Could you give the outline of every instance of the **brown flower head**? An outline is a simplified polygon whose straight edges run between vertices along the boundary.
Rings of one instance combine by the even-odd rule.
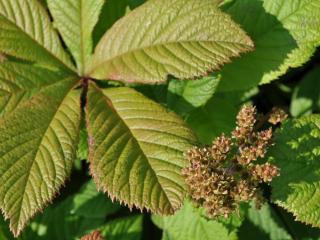
[[[272,108],[269,118],[268,122],[272,124],[275,125],[282,122],[287,119],[288,115],[284,110],[278,107],[273,107],[275,108]]]
[[[182,172],[186,182],[189,187],[190,196],[196,202],[198,206],[202,206],[206,209],[208,216],[212,217],[223,216],[228,217],[233,211],[237,210],[240,202],[255,200],[258,207],[263,203],[263,197],[259,187],[260,182],[269,182],[275,177],[279,175],[279,169],[275,166],[268,163],[261,165],[255,165],[254,162],[259,158],[264,157],[271,142],[272,134],[272,128],[258,132],[255,131],[256,113],[255,107],[248,105],[242,108],[237,117],[237,127],[232,133],[233,139],[223,134],[215,139],[210,146],[200,147],[194,147],[187,152],[186,156],[189,161],[189,165],[184,168]]]

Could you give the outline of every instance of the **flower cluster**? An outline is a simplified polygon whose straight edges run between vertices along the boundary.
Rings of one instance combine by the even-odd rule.
[[[93,231],[92,233],[85,236],[80,239],[82,240],[104,240],[104,238],[102,237],[100,232],[96,230],[97,231]]]
[[[199,205],[205,208],[209,217],[223,216],[227,217],[238,208],[240,202],[245,201],[255,200],[258,207],[263,200],[262,193],[259,189],[258,185],[263,182],[267,183],[271,182],[273,178],[279,175],[279,169],[275,166],[269,163],[261,164],[255,164],[256,159],[265,157],[268,148],[271,144],[272,134],[272,128],[261,131],[256,131],[255,127],[257,114],[256,108],[251,105],[243,106],[237,116],[236,127],[232,133],[232,137],[228,137],[223,134],[219,137],[215,139],[211,145],[203,147],[194,147],[187,152],[186,156],[189,161],[189,165],[183,169],[183,175],[189,188],[191,198]]]
[[[286,119],[287,119],[288,116],[284,110],[280,108],[276,107],[274,107],[271,111],[271,112],[268,122],[274,125],[275,125],[282,122]]]

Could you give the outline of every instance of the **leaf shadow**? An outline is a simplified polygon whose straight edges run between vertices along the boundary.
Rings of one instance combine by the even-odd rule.
[[[256,86],[263,80],[270,80],[265,78],[265,74],[272,74],[279,69],[279,67],[293,50],[297,48],[297,42],[290,33],[276,17],[266,11],[263,5],[263,1],[241,0],[243,1],[234,1],[223,6],[222,10],[231,16],[233,20],[239,24],[244,29],[254,42],[255,46],[255,50],[251,52],[243,54],[240,58],[234,59],[231,63],[224,66],[221,71],[222,79],[220,86],[220,90],[225,91],[244,89],[248,89],[251,87]]]
[[[135,8],[142,4],[145,0],[107,0],[104,4],[100,14],[99,20],[94,29],[93,36],[93,43],[95,47],[99,41],[106,31],[111,28],[112,25],[118,20],[126,14],[126,12]]]
[[[319,152],[319,140],[320,136],[315,136],[314,132],[318,127],[312,122],[305,121],[301,124],[297,124],[294,122],[289,122],[284,126],[280,135],[276,135],[275,140],[275,145],[268,154],[271,161],[275,160],[276,165],[280,168],[280,176],[274,179],[271,185],[276,187],[281,190],[273,191],[272,195],[273,199],[279,200],[284,203],[296,190],[297,184],[313,184],[320,181],[320,175],[315,170],[320,168],[319,158],[320,158],[319,154],[315,153],[316,148]]]

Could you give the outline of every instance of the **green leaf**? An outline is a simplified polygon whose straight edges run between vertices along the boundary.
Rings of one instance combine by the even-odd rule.
[[[96,46],[99,41],[104,34],[116,21],[122,17],[131,10],[142,4],[146,0],[107,0],[109,1],[105,1],[105,3],[103,7],[100,15],[99,20],[95,27],[93,34],[94,46]]]
[[[66,74],[59,72],[49,71],[49,70],[32,65],[12,62],[7,61],[0,64],[0,116],[10,113],[26,100],[29,99],[43,88],[56,83],[57,82],[66,77]]]
[[[206,240],[229,240],[234,239],[234,232],[229,232],[227,228],[222,223],[213,220],[209,220],[201,215],[201,211],[199,209],[195,209],[190,202],[186,201],[182,209],[177,212],[174,216],[161,217],[156,215],[153,216],[153,220],[157,226],[163,229],[163,235],[162,240],[181,240],[179,239],[188,240],[193,240],[197,239]]]
[[[251,204],[251,208],[248,210],[247,217],[243,224],[239,230],[239,236],[240,240],[254,240],[258,239],[279,240],[291,240],[292,238],[288,232],[287,232],[285,223],[282,221],[282,217],[276,214],[278,213],[266,203],[262,207],[261,209],[257,209],[254,205],[256,204]]]
[[[208,0],[161,0],[151,0],[131,12],[116,23],[103,37],[95,50],[91,76],[98,79],[109,79],[127,82],[137,82],[148,83],[165,82],[169,74],[181,79],[186,79],[205,75],[208,71],[216,70],[224,63],[229,62],[231,57],[237,56],[241,53],[252,49],[253,43],[241,28],[232,21],[230,17],[219,10],[216,1]]]
[[[145,208],[160,214],[170,214],[180,207],[185,194],[185,187],[184,180],[181,175],[181,169],[186,163],[182,153],[191,147],[190,143],[195,141],[194,136],[178,116],[145,97],[131,88],[115,88],[100,90],[91,84],[88,91],[87,118],[87,126],[89,138],[89,156],[92,174],[99,189],[107,192],[113,198],[118,199],[131,207]]]
[[[61,34],[63,39],[67,46],[70,50],[77,64],[79,74],[84,74],[88,66],[88,61],[90,60],[93,48],[92,35],[93,30],[98,20],[100,12],[104,3],[104,0],[63,0],[65,1],[57,0],[48,0],[48,4],[50,12],[53,16],[55,25],[58,29]]]
[[[315,111],[320,111],[320,67],[315,68],[306,75],[295,89],[292,99],[290,109],[291,114],[296,117],[309,114]]]
[[[272,183],[273,190],[272,193],[272,198],[275,203],[291,212],[295,215],[296,219],[305,223],[320,227],[320,210],[318,206],[320,199],[320,115],[312,115],[311,116],[289,121],[285,123],[281,130],[276,132],[275,139],[275,145],[270,151],[270,159],[276,166],[280,168],[280,177],[275,178]]]
[[[292,215],[284,210],[272,204],[264,204],[261,209],[256,209],[253,203],[252,206],[248,211],[246,220],[243,223],[239,230],[239,234],[238,235],[240,240],[257,240],[255,239],[264,240],[315,240],[320,239],[320,230],[318,229],[312,228],[296,221],[295,222]]]
[[[206,105],[191,112],[190,113],[187,119],[187,121],[190,126],[195,132],[201,142],[206,143],[211,143],[213,139],[217,137],[223,133],[228,134],[234,129],[236,116],[242,104],[246,102],[249,98],[256,93],[256,89],[247,92],[241,91],[227,92],[229,93],[218,92],[208,101]]]
[[[88,218],[99,218],[104,219],[106,216],[114,213],[120,209],[120,206],[112,203],[108,198],[107,200],[103,193],[99,193],[96,188],[94,182],[90,181],[82,187],[79,193],[74,196],[73,200],[73,204],[72,208],[70,212],[74,214]]]
[[[108,240],[136,240],[141,239],[142,227],[142,219],[143,221],[142,215],[137,215],[139,216],[133,216],[125,218],[121,218],[110,222],[106,225],[105,226],[100,228],[103,237],[104,237]]]
[[[8,225],[7,224],[4,219],[3,219],[1,215],[0,216],[0,239],[3,240],[9,240],[13,239],[13,236],[9,229]]]
[[[12,0],[0,0],[0,48],[2,52],[23,59],[48,65],[73,69],[71,61],[61,45],[58,35],[54,29],[47,13],[41,4],[41,3],[36,0],[26,0],[22,1]]]
[[[168,88],[168,92],[167,101],[168,107],[181,114],[187,113],[195,108],[200,107],[206,104],[208,100],[212,97],[217,88],[220,78],[219,76],[209,76],[211,77],[206,77],[196,80],[184,80],[186,81],[174,80],[170,81]]]
[[[24,103],[7,117],[0,119],[0,206],[6,217],[10,219],[10,228],[17,237],[30,218],[44,207],[54,197],[69,175],[72,167],[72,162],[74,158],[78,139],[78,135],[80,120],[80,92],[71,90],[78,79],[72,78],[68,78],[41,91],[30,100]]]
[[[228,91],[234,90],[245,89],[269,82],[276,79],[287,72],[289,68],[293,68],[298,67],[308,61],[320,44],[320,33],[319,29],[320,21],[320,4],[319,0],[296,0],[292,1],[282,0],[243,0],[239,1],[235,1],[225,7],[227,13],[231,15],[233,19],[243,27],[252,38],[255,44],[256,50],[247,54],[224,67],[221,73],[222,77],[221,88]]]
[[[60,239],[77,240],[82,236],[89,233],[104,224],[106,216],[113,213],[119,209],[119,206],[114,204],[102,194],[97,191],[92,181],[90,181],[83,186],[79,192],[66,198],[66,199],[51,206],[46,209],[43,214],[38,216],[23,233],[21,238],[27,240],[55,240]]]

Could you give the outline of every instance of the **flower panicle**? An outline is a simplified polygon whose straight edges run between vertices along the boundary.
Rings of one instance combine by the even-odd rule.
[[[265,157],[269,146],[272,144],[272,128],[260,131],[255,130],[257,111],[255,107],[251,105],[246,105],[239,112],[236,119],[236,129],[231,133],[232,137],[229,137],[223,134],[215,139],[210,146],[198,147],[194,147],[186,153],[186,157],[190,163],[181,171],[189,188],[190,195],[193,200],[198,206],[202,206],[206,209],[208,216],[213,218],[219,216],[227,217],[232,213],[238,209],[240,202],[246,202],[255,200],[257,206],[261,206],[264,200],[261,192],[259,188],[259,183],[269,183],[280,174],[280,169],[270,163],[260,164],[253,164],[257,159]]]

